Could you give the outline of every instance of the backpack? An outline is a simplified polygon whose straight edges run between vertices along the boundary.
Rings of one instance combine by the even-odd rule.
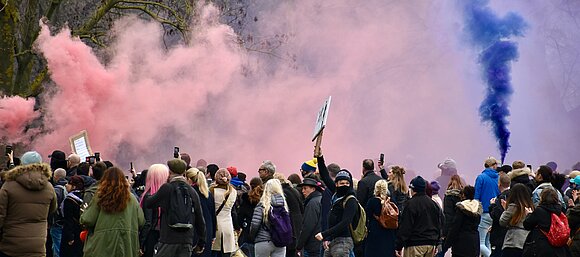
[[[56,197],[57,195],[57,207],[56,216],[55,218],[57,221],[63,218],[62,207],[64,200],[68,194],[65,187],[61,185],[56,185],[54,186]]]
[[[399,211],[395,203],[391,202],[389,198],[386,200],[382,201],[382,206],[380,216],[374,215],[375,218],[382,227],[386,229],[397,229],[398,227],[398,221]]]
[[[563,212],[558,215],[551,213],[551,224],[550,228],[548,232],[541,230],[542,232],[547,238],[551,246],[557,247],[561,247],[567,245],[568,240],[570,233],[570,229],[568,225],[568,220]]]
[[[169,207],[167,211],[167,216],[169,227],[175,230],[182,231],[187,231],[193,228],[194,216],[194,211],[193,200],[190,193],[190,186],[185,183],[181,182],[174,182],[170,184],[173,186],[169,201]]]
[[[368,230],[366,226],[366,213],[365,211],[357,200],[356,202],[357,202],[358,207],[359,217],[356,228],[353,229],[352,225],[352,221],[349,227],[352,237],[354,243],[357,244],[361,243],[366,237],[368,232]],[[345,207],[347,202],[350,198],[354,198],[356,200],[356,198],[352,195],[348,195],[343,201],[342,206],[343,204],[343,210]]]
[[[272,242],[277,247],[284,247],[288,246],[292,243],[293,239],[292,223],[288,211],[282,206],[272,206],[268,216],[268,220],[270,225],[269,229]]]

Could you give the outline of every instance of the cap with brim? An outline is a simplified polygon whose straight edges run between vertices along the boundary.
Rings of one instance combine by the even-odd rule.
[[[314,179],[310,178],[305,178],[302,183],[297,186],[310,186],[314,187],[318,190],[322,190],[322,183]]]

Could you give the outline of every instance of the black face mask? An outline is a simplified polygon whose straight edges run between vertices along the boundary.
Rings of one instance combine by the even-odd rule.
[[[350,186],[340,186],[336,188],[336,194],[339,196],[343,196],[347,194],[349,192]]]

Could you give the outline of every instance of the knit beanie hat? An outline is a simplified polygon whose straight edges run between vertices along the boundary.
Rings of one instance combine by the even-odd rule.
[[[168,161],[167,160],[167,165],[170,171],[176,174],[183,174],[186,170],[187,166],[185,162],[183,160],[179,159],[173,159]]]
[[[24,165],[36,163],[42,163],[42,158],[40,154],[38,152],[34,151],[29,151],[22,155],[21,160],[22,165]]]
[[[304,171],[308,172],[312,172],[316,171],[317,165],[317,159],[315,158],[311,160],[309,160],[307,161],[302,164],[301,169]]]
[[[556,171],[558,166],[556,162],[552,161],[549,162],[545,165],[549,167],[553,170],[552,171],[556,172],[554,171]]]
[[[227,169],[229,173],[231,176],[232,177],[236,177],[238,176],[238,172],[236,167],[232,166],[228,166],[230,167],[227,167]]]
[[[231,179],[231,176],[228,170],[224,168],[220,168],[215,174],[215,182],[218,184],[223,185],[227,185]]]
[[[433,181],[431,182],[430,183],[431,191],[431,195],[437,195],[440,189],[440,186],[438,182],[437,181]]]
[[[352,187],[352,177],[349,171],[345,169],[343,169],[338,172],[336,177],[335,179],[335,183],[336,183],[341,180],[348,180]]]
[[[417,176],[411,180],[409,187],[413,189],[416,192],[425,192],[426,185],[426,181],[420,176]]]

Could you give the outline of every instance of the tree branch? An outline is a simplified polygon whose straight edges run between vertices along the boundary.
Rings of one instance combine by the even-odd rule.
[[[133,6],[117,5],[113,7],[119,9],[134,10],[138,10],[148,15],[155,20],[163,24],[165,24],[174,27],[185,37],[185,27],[183,27],[179,24],[171,21],[169,19],[163,18],[153,12],[144,6]]]

